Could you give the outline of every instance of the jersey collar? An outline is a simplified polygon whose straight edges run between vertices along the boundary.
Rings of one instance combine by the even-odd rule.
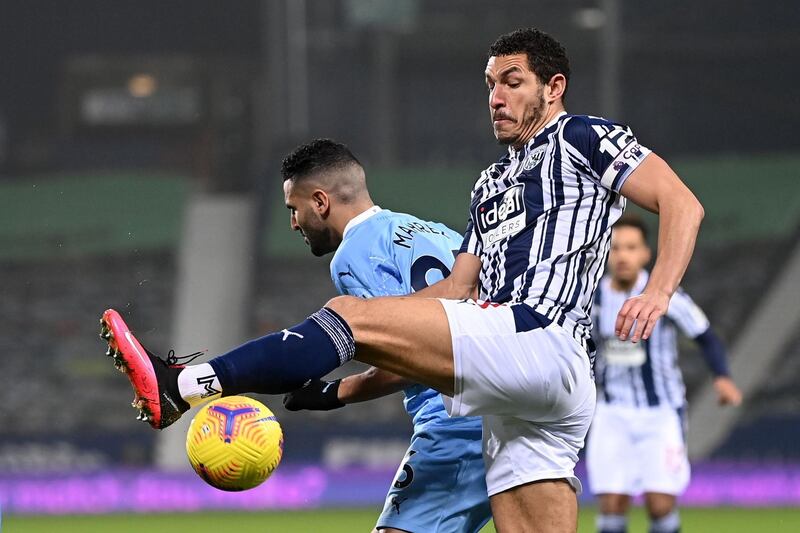
[[[359,224],[365,221],[382,210],[381,206],[375,205],[352,218],[346,225],[344,229],[342,238],[344,239],[347,235],[349,231]]]
[[[632,287],[629,295],[637,295],[642,293],[649,279],[649,275],[648,270],[642,269],[639,274],[636,281]],[[610,274],[606,276],[606,281],[608,290],[621,293],[625,291],[618,291],[613,288],[611,275]]]

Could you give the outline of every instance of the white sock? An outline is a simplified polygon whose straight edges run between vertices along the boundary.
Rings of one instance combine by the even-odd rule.
[[[679,514],[677,510],[673,510],[672,512],[656,520],[651,520],[649,529],[650,533],[675,533],[679,531],[681,526]]]
[[[596,518],[596,527],[598,532],[608,533],[627,532],[628,519],[626,515],[608,514],[598,514]]]
[[[182,398],[193,407],[194,407],[221,396],[222,390],[220,383],[211,365],[207,363],[188,366],[178,375],[178,389]]]

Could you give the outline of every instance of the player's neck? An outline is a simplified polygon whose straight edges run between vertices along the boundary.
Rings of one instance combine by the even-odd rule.
[[[563,104],[559,101],[548,106],[546,112],[542,115],[540,119],[532,123],[531,124],[526,133],[520,136],[520,141],[513,145],[514,149],[519,149],[526,144],[532,139],[546,126],[551,122],[560,114],[565,111]]]
[[[638,275],[637,277],[631,280],[622,280],[615,278],[611,277],[611,288],[619,292],[623,292],[627,293],[631,292],[635,285],[638,279]]]
[[[351,204],[341,206],[339,212],[334,215],[336,218],[333,222],[332,226],[337,235],[340,239],[343,238],[345,229],[350,221],[374,206],[374,205],[370,197],[355,202]]]

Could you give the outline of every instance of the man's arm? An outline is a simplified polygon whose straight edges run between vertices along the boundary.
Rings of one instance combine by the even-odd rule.
[[[451,273],[440,281],[424,289],[417,291],[410,295],[415,297],[452,299],[456,300],[470,298],[477,299],[477,290],[481,266],[481,260],[476,256],[470,253],[462,252],[456,258]]]
[[[702,310],[684,290],[678,290],[671,299],[667,315],[686,336],[692,338],[701,349],[703,357],[714,376],[713,383],[720,405],[741,405],[742,395],[731,376],[727,362],[727,353],[723,343],[713,330],[707,317]]]
[[[720,405],[730,405],[737,406],[741,404],[742,400],[742,394],[731,377],[730,377],[724,345],[710,327],[705,332],[694,338],[695,342],[700,346],[705,360],[714,375],[713,385],[716,392]]]
[[[414,383],[391,372],[372,367],[366,371],[340,379],[331,381],[316,380],[312,381],[301,388],[285,395],[283,401],[285,407],[290,411],[307,410],[331,410],[343,407],[348,404],[372,400],[398,392]]]
[[[659,215],[658,254],[648,282],[642,294],[627,300],[620,310],[615,325],[615,334],[622,340],[629,339],[635,342],[649,337],[657,320],[666,313],[672,295],[676,291],[691,258],[700,224],[704,214],[703,206],[663,159],[653,153],[648,156],[631,174],[620,189],[621,194],[640,206]]]
[[[401,391],[414,383],[407,379],[393,373],[374,367],[372,367],[365,372],[343,378],[338,389],[338,399],[344,404],[357,403],[371,400]]]

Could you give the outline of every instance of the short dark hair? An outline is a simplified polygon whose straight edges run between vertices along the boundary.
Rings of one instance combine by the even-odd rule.
[[[299,146],[284,158],[281,169],[283,180],[292,180],[307,176],[318,171],[342,168],[353,164],[362,166],[346,145],[326,138],[319,138]]]
[[[632,227],[639,230],[642,234],[645,243],[647,243],[648,237],[648,230],[647,226],[642,218],[636,214],[630,213],[622,216],[613,226],[613,228],[624,227]]]
[[[570,75],[570,66],[566,51],[562,44],[548,34],[537,29],[531,28],[522,28],[499,36],[489,49],[489,57],[496,56],[503,56],[523,53],[527,55],[529,67],[536,75],[543,84],[547,84],[554,75],[562,73],[568,82]]]

